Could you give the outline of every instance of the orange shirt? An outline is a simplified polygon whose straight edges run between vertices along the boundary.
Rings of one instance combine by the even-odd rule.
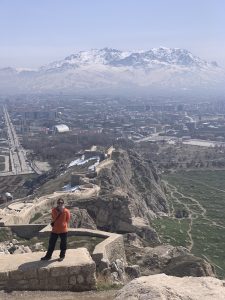
[[[64,233],[68,231],[68,225],[70,218],[70,213],[68,209],[64,208],[62,212],[61,213],[57,210],[57,208],[53,208],[52,211],[52,220],[54,223],[54,225],[52,229],[52,232],[57,233],[57,234]],[[57,217],[59,213],[61,214],[60,215],[57,219]]]

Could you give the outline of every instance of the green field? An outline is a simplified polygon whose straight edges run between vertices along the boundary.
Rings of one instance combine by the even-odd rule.
[[[217,274],[220,278],[225,278],[225,188],[225,170],[216,170],[214,171],[195,171],[181,172],[167,175],[163,178],[168,184],[167,188],[168,192],[167,197],[169,201],[170,209],[170,216],[155,220],[153,224],[159,233],[162,241],[178,246],[181,245],[188,248],[195,255],[205,258],[215,266]],[[176,218],[177,211],[184,211],[188,213],[188,216],[183,218]]]

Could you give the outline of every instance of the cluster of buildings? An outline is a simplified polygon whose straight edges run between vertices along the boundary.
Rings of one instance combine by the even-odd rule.
[[[160,135],[209,139],[225,141],[225,106],[223,101],[217,102],[199,102],[195,101],[189,102],[176,101],[173,99],[152,99],[129,97],[131,98],[107,97],[88,97],[61,96],[62,95],[55,96],[48,95],[44,96],[33,96],[8,100],[7,105],[12,120],[17,132],[23,135],[37,135],[67,133],[77,135],[104,133],[112,135],[117,138],[128,138],[133,140],[137,140],[155,134]]]

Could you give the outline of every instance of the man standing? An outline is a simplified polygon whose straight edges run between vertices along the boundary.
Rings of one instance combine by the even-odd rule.
[[[64,204],[64,200],[60,198],[57,202],[57,207],[53,208],[52,211],[52,231],[49,240],[49,244],[47,252],[45,256],[40,259],[43,260],[50,260],[52,256],[52,254],[55,248],[56,242],[59,236],[61,240],[60,245],[60,256],[58,260],[58,261],[62,261],[65,257],[65,255],[67,247],[67,239],[68,225],[70,218],[70,214],[69,210],[65,208]]]

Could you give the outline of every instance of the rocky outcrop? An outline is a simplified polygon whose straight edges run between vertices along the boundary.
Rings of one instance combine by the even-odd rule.
[[[155,169],[150,161],[145,160],[135,152],[130,150],[126,150],[114,150],[111,155],[111,159],[112,163],[107,165],[99,170],[96,181],[100,188],[99,196],[86,199],[75,200],[76,204],[79,208],[85,208],[96,224],[99,229],[104,230],[123,233],[130,232],[135,232],[143,238],[154,243],[159,241],[157,234],[154,229],[150,227],[150,220],[159,214],[168,213],[168,208],[165,195],[162,188],[160,180]]]
[[[135,233],[126,233],[128,234],[124,234],[124,241],[126,246],[128,247],[132,246],[131,247],[143,248],[144,246],[144,241]]]
[[[171,245],[162,245],[154,247],[155,248],[149,247],[132,246],[125,238],[125,244],[126,254],[127,260],[129,264],[137,264],[140,266],[141,274],[145,276],[160,273],[166,273],[166,274],[180,277],[187,276],[215,276],[215,272],[213,267],[209,263],[203,259],[190,254],[186,248],[182,247],[175,247]]]
[[[187,276],[193,276],[197,277],[206,276],[215,276],[215,271],[214,269],[208,262],[201,258],[188,254],[184,255],[183,255],[176,257],[171,258],[171,259],[168,264],[164,267],[163,272],[168,275],[176,276],[180,277]]]
[[[96,225],[93,219],[91,218],[86,209],[80,209],[77,207],[72,209],[71,210],[71,225],[75,228],[80,228],[93,229],[93,230],[97,229]]]
[[[215,278],[209,277],[202,277],[198,278],[194,277],[188,277],[180,278],[176,277],[168,276],[164,274],[159,274],[146,277],[141,277],[130,282],[117,293],[116,300],[137,300],[141,299],[162,300],[225,300],[225,282]]]
[[[147,218],[161,212],[168,212],[168,209],[165,195],[160,184],[160,180],[154,167],[151,161],[146,160],[135,152],[130,150],[125,151],[120,149],[112,152],[111,158],[114,162],[111,168],[102,169],[98,176],[99,182],[101,189],[101,194],[107,195],[110,190],[114,190],[117,188],[121,189],[128,195],[130,202],[130,208],[131,214],[135,217],[140,217]]]

